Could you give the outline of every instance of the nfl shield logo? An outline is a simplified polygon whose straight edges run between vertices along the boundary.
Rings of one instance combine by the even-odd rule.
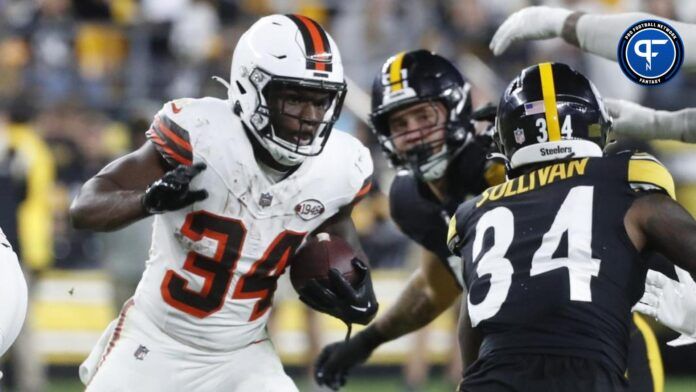
[[[259,205],[264,208],[269,207],[271,204],[273,199],[273,195],[269,193],[262,193],[259,200]]]
[[[142,345],[139,345],[139,346],[135,352],[134,351],[134,356],[137,360],[141,360],[142,361],[149,352],[149,349]]]
[[[524,130],[519,128],[514,130],[514,136],[515,140],[518,144],[522,144],[524,143],[526,139],[525,138]]]

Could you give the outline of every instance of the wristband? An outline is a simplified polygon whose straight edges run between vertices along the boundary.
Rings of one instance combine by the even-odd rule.
[[[581,47],[579,41],[577,34],[577,26],[578,20],[586,13],[581,11],[575,11],[568,16],[565,20],[562,29],[561,33],[561,37],[567,42],[577,47]]]

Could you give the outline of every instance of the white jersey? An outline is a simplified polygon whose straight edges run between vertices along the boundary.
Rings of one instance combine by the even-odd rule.
[[[27,285],[16,254],[14,253],[10,244],[0,227],[0,357],[10,348],[20,332],[25,319],[27,307]],[[2,378],[2,372],[0,372],[0,378]]]
[[[160,329],[175,339],[193,347],[221,351],[232,350],[266,338],[265,327],[277,279],[288,266],[287,261],[308,234],[341,209],[364,195],[371,185],[372,163],[368,150],[356,139],[345,133],[334,130],[320,156],[309,157],[292,175],[277,183],[270,182],[255,161],[251,144],[240,120],[234,114],[226,101],[210,98],[177,100],[165,104],[147,134],[166,160],[175,164],[207,163],[207,169],[193,179],[190,189],[207,189],[208,198],[180,210],[159,215],[155,218],[150,253],[146,268],[135,294],[135,306],[149,316]]]

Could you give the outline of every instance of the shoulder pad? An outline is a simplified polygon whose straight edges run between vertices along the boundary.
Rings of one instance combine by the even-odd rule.
[[[361,177],[368,179],[372,179],[374,169],[371,155],[368,149],[361,145],[359,149],[360,151],[355,164],[358,170]],[[364,186],[365,184],[361,185]]]
[[[372,190],[373,186],[373,176],[371,168],[371,157],[369,157],[370,161],[370,171],[361,171],[361,175],[367,175],[363,180],[358,190],[353,199],[352,204],[356,204],[366,196]]]
[[[352,193],[352,204],[359,202],[363,197],[367,195],[372,188],[373,184],[373,162],[369,150],[358,140],[352,136],[342,131],[334,130],[330,137],[326,147],[322,154],[326,158],[330,159],[333,164],[337,164],[343,166],[347,165],[348,171],[349,186]]]
[[[497,162],[490,162],[485,166],[484,176],[486,183],[490,186],[494,186],[503,183],[507,180],[506,177],[506,170],[505,165]]]
[[[369,193],[373,186],[373,177],[374,176],[370,175],[368,177],[364,179],[362,184],[360,188],[356,194],[353,201],[354,204],[358,202],[363,198]]]
[[[461,225],[465,223],[475,208],[476,204],[475,203],[482,197],[478,196],[468,200],[459,206],[457,210],[450,220],[447,235],[447,245],[451,253],[458,256],[459,248],[462,242],[462,238],[460,232]]]
[[[147,138],[154,143],[158,151],[170,165],[175,166],[180,164],[187,165],[191,165],[193,160],[193,149],[191,143],[191,139],[188,131],[178,124],[173,120],[181,116],[179,114],[190,100],[186,99],[180,99],[165,103],[163,107],[155,116],[152,124],[146,133]]]
[[[1,244],[9,248],[11,248],[10,244],[2,230],[2,228],[0,228],[0,244]]]
[[[414,195],[417,191],[417,186],[413,177],[409,171],[401,171],[394,177],[389,190],[389,199],[390,215],[394,221],[403,231],[403,227],[412,209],[415,196]]]
[[[184,114],[183,112],[185,108],[191,104],[194,100],[190,98],[179,98],[181,99],[176,99],[168,102],[164,104],[160,112],[166,115],[171,117],[176,116],[183,116]]]
[[[637,191],[644,190],[660,190],[668,194],[671,198],[676,199],[674,182],[672,176],[662,163],[650,154],[644,153],[635,153],[629,158],[628,167],[627,179],[632,188]]]

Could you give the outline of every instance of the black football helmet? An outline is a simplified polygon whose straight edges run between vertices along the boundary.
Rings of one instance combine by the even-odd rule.
[[[378,139],[385,154],[394,168],[410,170],[422,179],[431,180],[442,177],[449,161],[473,136],[473,126],[470,119],[472,108],[470,96],[470,86],[452,63],[443,57],[426,50],[416,50],[396,54],[387,60],[374,80],[372,92],[372,108],[370,116],[371,128]],[[445,123],[445,144],[440,140],[421,143],[405,152],[397,151],[389,125],[389,115],[395,111],[417,103],[440,101],[445,105],[448,117]]]
[[[594,156],[601,156],[608,132],[611,127],[611,120],[606,111],[601,97],[592,82],[566,64],[558,63],[542,63],[524,69],[509,85],[503,95],[498,106],[494,139],[500,151],[507,158],[509,170],[533,163],[562,159]]]

